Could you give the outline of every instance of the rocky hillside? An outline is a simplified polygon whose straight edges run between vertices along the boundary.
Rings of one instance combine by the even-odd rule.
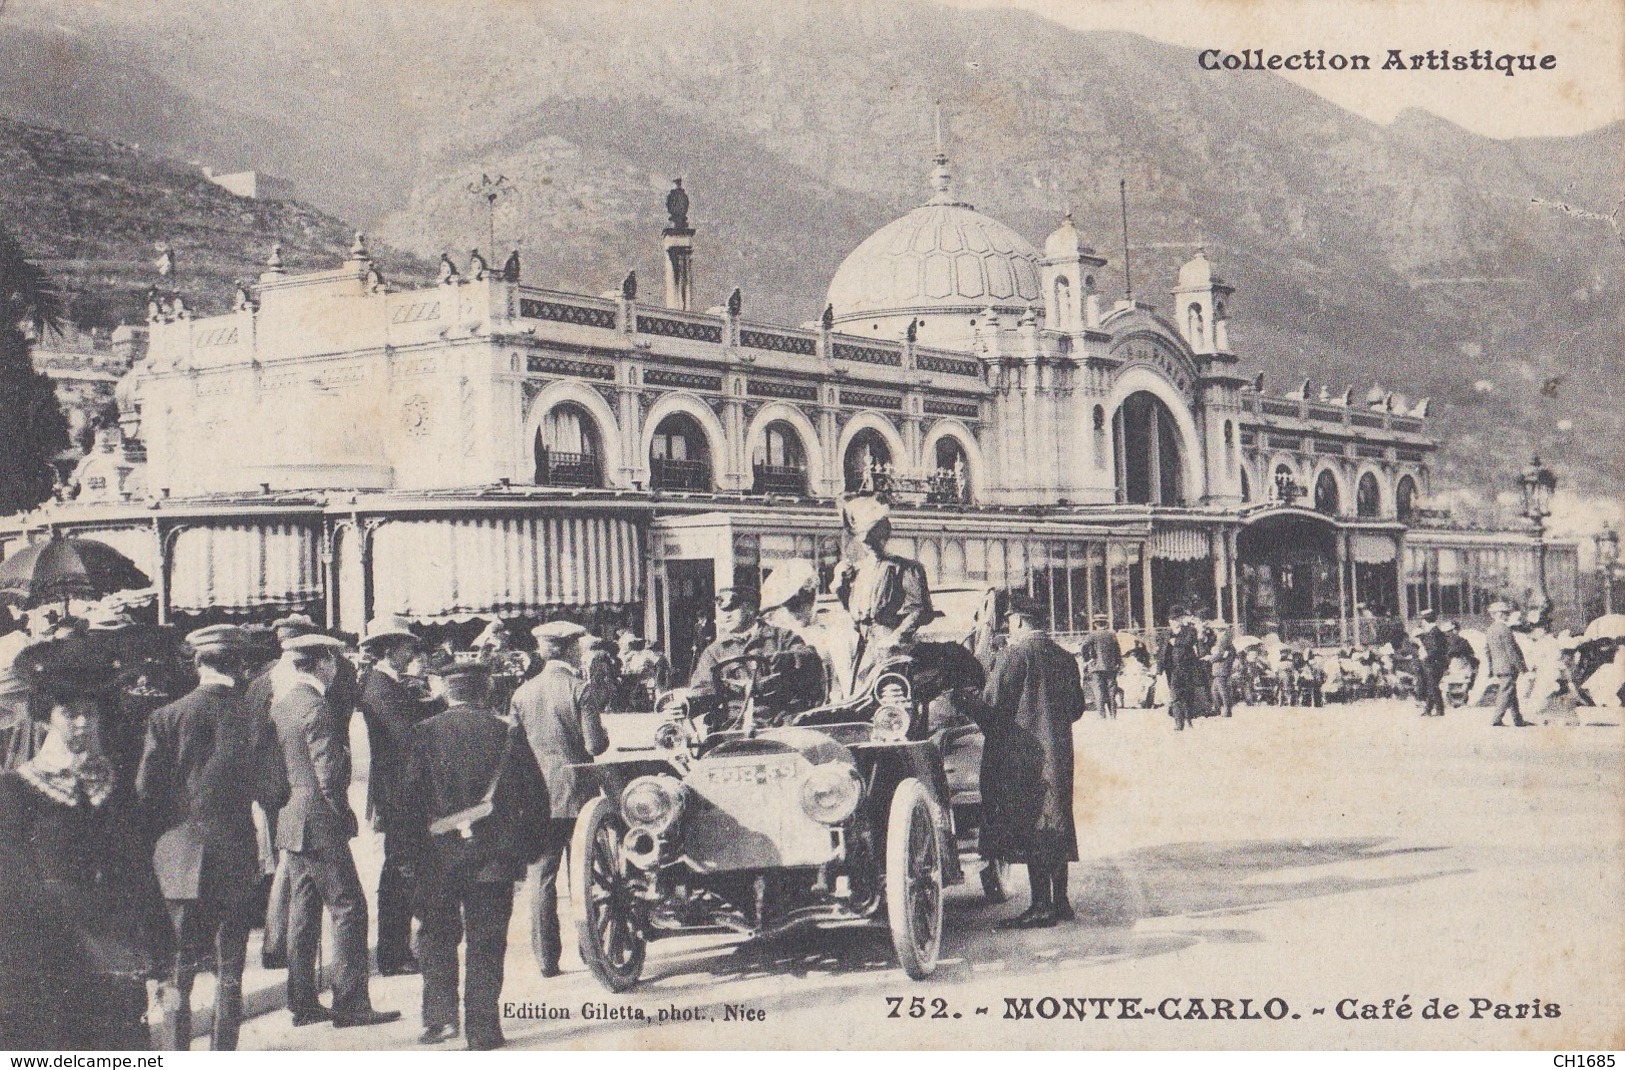
[[[1625,198],[1625,123],[1576,137],[1493,141],[1416,111],[1380,127],[1271,75],[1200,72],[1188,51],[1122,33],[1079,33],[1021,12],[947,10],[903,0],[820,0],[767,6],[742,0],[640,5],[634,18],[620,2],[275,0],[227,9],[212,0],[130,0],[119,5],[33,0],[0,38],[0,106],[16,116],[121,138],[223,168],[255,166],[293,179],[313,203],[370,223],[387,239],[424,257],[486,243],[484,216],[465,188],[483,172],[508,176],[519,192],[497,210],[498,242],[523,241],[528,278],[595,293],[633,267],[655,274],[662,192],[672,174],[686,176],[698,228],[697,292],[709,304],[741,284],[752,315],[798,322],[817,315],[830,273],[861,238],[922,199],[938,100],[965,198],[1040,242],[1067,205],[1120,272],[1116,195],[1120,175],[1130,184],[1136,294],[1164,302],[1176,267],[1200,240],[1236,288],[1232,341],[1276,383],[1382,384],[1439,401],[1443,480],[1503,487],[1532,447],[1554,454],[1566,486],[1617,494],[1625,482],[1618,391],[1625,351],[1624,249],[1611,215]]]

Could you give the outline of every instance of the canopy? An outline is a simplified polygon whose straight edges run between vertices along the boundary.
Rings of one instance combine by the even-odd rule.
[[[317,528],[309,525],[287,523],[184,526],[176,534],[171,558],[169,603],[176,610],[193,612],[210,609],[240,612],[258,608],[289,608],[321,600],[323,592]]]

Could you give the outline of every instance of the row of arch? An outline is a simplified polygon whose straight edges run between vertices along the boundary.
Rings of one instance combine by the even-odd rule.
[[[1269,483],[1261,496],[1283,498],[1288,485],[1304,497],[1304,504],[1325,515],[1363,519],[1397,519],[1403,522],[1412,521],[1421,501],[1421,487],[1416,477],[1408,473],[1403,474],[1389,486],[1388,478],[1372,466],[1361,466],[1351,495],[1344,473],[1328,462],[1313,469],[1312,482],[1306,485],[1300,481],[1301,469],[1288,458],[1278,457],[1269,462]],[[1241,497],[1245,503],[1261,497],[1254,489],[1248,467],[1244,465],[1240,470]]]
[[[744,433],[744,458],[734,459],[722,420],[699,398],[680,392],[662,395],[648,411],[634,468],[646,472],[649,489],[695,491],[733,489],[816,497],[831,489],[850,491],[882,488],[903,478],[921,484],[930,499],[969,502],[980,488],[983,475],[980,453],[974,436],[961,422],[947,418],[935,422],[923,440],[916,465],[900,431],[881,414],[867,410],[854,416],[842,429],[833,465],[812,422],[795,406],[778,402],[763,404]],[[560,382],[547,387],[532,403],[524,434],[532,452],[532,478],[537,484],[590,487],[617,486],[626,444],[613,411],[599,394],[576,383]]]

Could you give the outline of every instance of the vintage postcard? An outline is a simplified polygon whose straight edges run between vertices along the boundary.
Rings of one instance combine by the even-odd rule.
[[[1625,470],[1625,8],[1612,0],[253,0],[0,0],[0,1049],[49,1054],[153,1050],[1268,1049],[1552,1049],[1603,1067],[1625,1040],[1625,574],[1619,537]]]

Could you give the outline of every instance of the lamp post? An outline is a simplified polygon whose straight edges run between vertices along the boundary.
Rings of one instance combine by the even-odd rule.
[[[1605,524],[1601,532],[1596,533],[1593,537],[1596,549],[1596,566],[1603,589],[1604,615],[1613,614],[1613,586],[1618,565],[1620,546],[1620,535],[1611,525]]]
[[[1520,475],[1519,481],[1524,503],[1523,516],[1534,525],[1537,554],[1537,580],[1539,597],[1543,605],[1551,605],[1547,589],[1545,522],[1551,515],[1551,502],[1558,478],[1536,455]]]

